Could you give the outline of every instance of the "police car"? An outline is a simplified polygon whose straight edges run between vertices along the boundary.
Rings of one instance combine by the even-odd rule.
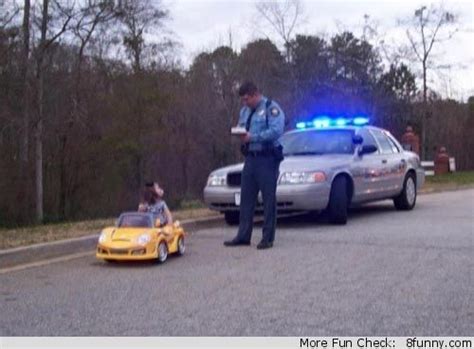
[[[418,154],[403,149],[399,142],[386,130],[368,125],[368,117],[340,118],[318,117],[309,122],[301,122],[296,125],[296,129],[285,133],[279,140],[283,146],[285,159],[281,164],[277,188],[277,212],[314,211],[327,210],[330,222],[336,224],[347,224],[348,207],[378,200],[392,199],[397,210],[410,210],[414,208],[418,189],[424,184],[425,176]],[[238,224],[239,216],[241,175],[244,164],[240,163],[215,170],[210,174],[204,192],[204,200],[210,209],[219,211],[225,215],[225,219],[228,224]],[[264,210],[260,195],[256,208],[257,212]]]

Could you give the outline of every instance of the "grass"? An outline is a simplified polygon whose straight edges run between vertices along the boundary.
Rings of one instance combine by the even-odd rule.
[[[439,184],[450,184],[465,185],[469,185],[474,184],[474,171],[465,171],[461,172],[456,172],[440,175],[426,177],[426,183],[434,185]]]
[[[421,189],[422,193],[436,192],[448,190],[453,190],[465,188],[474,188],[474,171],[465,171],[463,172],[457,172],[440,175],[431,176],[427,177],[424,185]]]
[[[69,222],[26,227],[11,229],[0,229],[0,250],[10,248],[38,243],[84,236],[99,232],[103,228],[114,224],[116,218],[102,219],[75,222]],[[456,172],[442,175],[426,177],[426,182],[422,190],[424,192],[429,192],[447,190],[474,186],[474,171],[466,171],[464,172]],[[182,209],[173,211],[173,216],[175,220],[180,220],[191,219],[215,216],[218,214],[204,207],[202,203],[198,201],[185,201],[180,204]]]
[[[45,242],[49,242],[64,239],[79,237],[98,233],[106,226],[114,225],[116,217],[108,219],[100,219],[76,222],[71,222],[59,223],[25,227],[12,229],[0,229],[0,250],[5,249]],[[173,219],[182,221],[188,219],[192,219],[216,216],[218,214],[206,208],[197,208],[193,209],[185,209],[173,211]],[[197,206],[195,203],[193,206]]]

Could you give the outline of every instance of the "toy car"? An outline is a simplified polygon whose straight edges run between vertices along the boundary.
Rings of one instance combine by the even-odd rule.
[[[179,255],[183,255],[185,251],[185,232],[178,221],[171,225],[162,226],[159,219],[155,219],[151,213],[131,212],[127,212],[121,214],[115,227],[107,227],[102,231],[97,244],[96,257],[105,261],[132,260],[146,260],[155,259],[161,263],[165,262],[169,254],[176,253]]]

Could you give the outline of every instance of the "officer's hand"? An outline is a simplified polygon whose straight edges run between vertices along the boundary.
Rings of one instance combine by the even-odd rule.
[[[250,133],[248,132],[246,133],[241,135],[240,138],[242,143],[246,143],[250,142]]]

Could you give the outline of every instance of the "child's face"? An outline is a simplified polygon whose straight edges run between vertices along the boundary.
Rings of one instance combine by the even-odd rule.
[[[161,189],[157,183],[156,184],[155,182],[153,187],[156,193],[161,197],[164,195],[164,192],[162,188]]]

